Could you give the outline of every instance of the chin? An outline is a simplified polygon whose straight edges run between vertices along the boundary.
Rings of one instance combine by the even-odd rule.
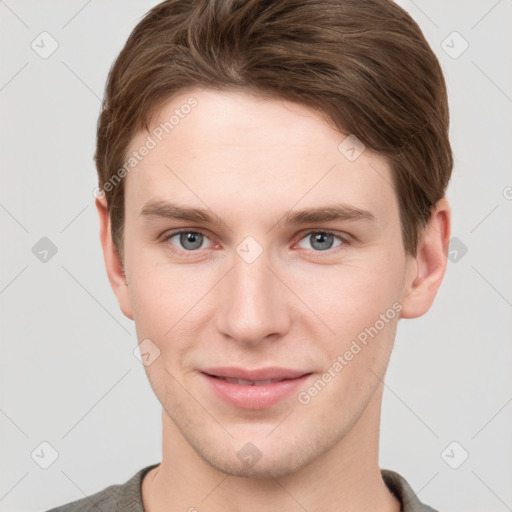
[[[256,479],[264,480],[284,477],[295,473],[308,464],[302,458],[297,456],[297,454],[289,455],[274,453],[271,459],[264,455],[253,465],[245,464],[239,460],[236,456],[228,459],[225,453],[209,453],[205,454],[200,454],[204,461],[219,471],[234,477]]]
[[[257,479],[269,479],[280,478],[295,474],[312,463],[330,449],[336,440],[330,439],[328,435],[314,437],[306,436],[307,441],[295,438],[289,433],[288,437],[273,440],[263,437],[255,437],[251,443],[251,436],[245,437],[246,441],[242,442],[233,440],[222,443],[216,443],[212,440],[206,444],[202,439],[199,443],[194,443],[192,439],[189,440],[197,454],[210,466],[221,472],[235,477]]]

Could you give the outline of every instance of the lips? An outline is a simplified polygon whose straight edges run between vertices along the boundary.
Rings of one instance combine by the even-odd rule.
[[[279,379],[259,380],[255,381],[223,377],[215,377],[230,383],[234,384],[243,385],[258,386],[267,385],[284,380],[285,379]]]
[[[231,405],[243,409],[263,409],[268,408],[287,398],[310,378],[313,373],[284,368],[273,367],[251,370],[232,367],[224,367],[220,368],[210,368],[203,370],[201,374],[209,389],[214,392],[214,395]]]
[[[270,381],[278,381],[286,379],[294,379],[302,376],[310,372],[278,367],[270,367],[250,370],[237,367],[216,367],[203,370],[203,372],[211,376],[222,378],[236,379],[253,382]]]

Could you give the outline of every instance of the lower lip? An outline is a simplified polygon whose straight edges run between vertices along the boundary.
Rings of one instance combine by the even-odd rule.
[[[287,379],[267,385],[242,385],[231,383],[219,378],[213,377],[204,373],[200,373],[215,394],[228,403],[238,408],[255,410],[268,408],[285,399],[300,388],[305,385],[306,380],[310,378],[312,374],[307,374],[301,377],[293,379]]]

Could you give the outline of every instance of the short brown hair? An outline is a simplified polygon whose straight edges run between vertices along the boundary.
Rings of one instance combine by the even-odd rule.
[[[98,121],[96,159],[100,188],[106,195],[115,247],[123,259],[124,179],[114,186],[104,187],[124,164],[130,142],[139,131],[148,128],[152,117],[166,101],[192,87],[206,87],[219,90],[235,90],[292,101],[314,109],[341,133],[355,135],[368,147],[389,158],[400,211],[403,244],[406,252],[415,257],[420,233],[430,218],[433,206],[444,196],[452,172],[453,160],[448,134],[449,116],[446,87],[440,64],[415,21],[401,8],[389,0],[167,0],[152,8],[133,30],[109,73],[102,110]]]

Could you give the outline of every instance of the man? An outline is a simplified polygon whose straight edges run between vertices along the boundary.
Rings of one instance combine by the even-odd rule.
[[[449,117],[445,84],[438,61],[411,16],[389,0],[197,0],[190,2],[171,0],[155,6],[135,28],[111,70],[99,123],[96,158],[99,180],[96,203],[100,219],[102,243],[108,277],[124,314],[134,322],[149,381],[162,406],[163,436],[162,462],[142,469],[123,485],[115,485],[53,511],[263,511],[433,511],[417,498],[403,476],[378,467],[379,427],[384,378],[399,319],[420,317],[430,309],[445,272],[450,231],[450,208],[445,196],[453,164],[448,134]]]

